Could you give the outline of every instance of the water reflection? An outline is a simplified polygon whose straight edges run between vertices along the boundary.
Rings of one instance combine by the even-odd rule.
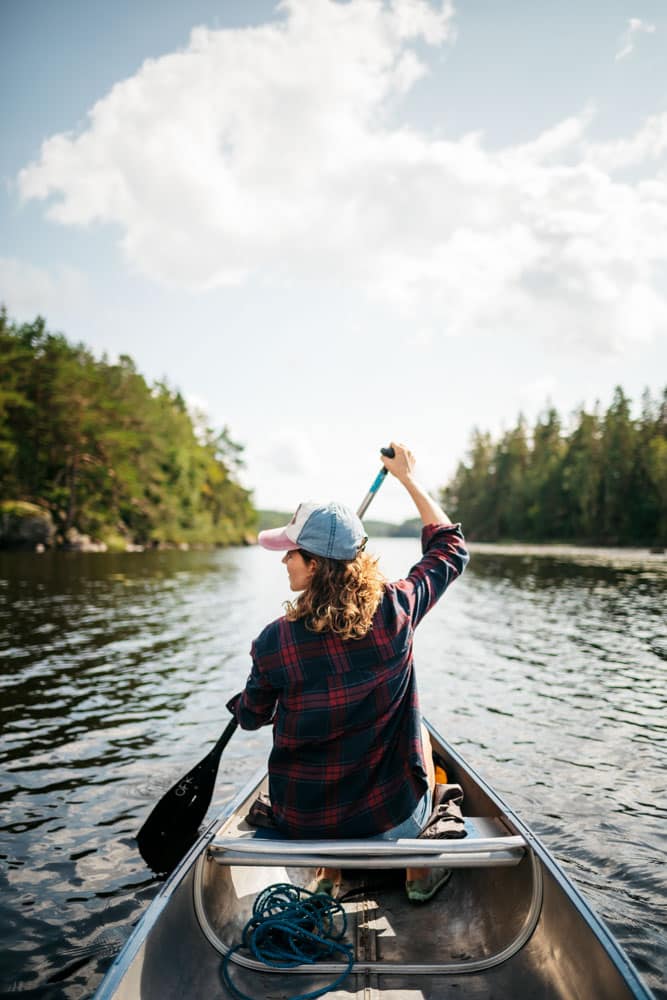
[[[223,704],[246,680],[250,640],[289,596],[281,563],[255,548],[215,552],[170,552],[115,555],[0,555],[2,789],[0,913],[7,955],[0,989],[71,998],[88,996],[158,885],[136,851],[134,835],[158,797],[211,746],[228,718]],[[543,838],[600,914],[608,921],[658,994],[664,955],[664,762],[666,719],[664,606],[667,576],[663,562],[595,564],[476,552],[467,573],[419,628],[416,647],[423,710]],[[225,751],[216,796],[219,805],[265,760],[269,733],[238,733]],[[418,555],[413,540],[378,540],[387,574],[400,576]]]

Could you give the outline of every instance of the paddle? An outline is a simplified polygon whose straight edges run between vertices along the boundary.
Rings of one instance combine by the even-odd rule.
[[[158,874],[169,873],[196,839],[199,827],[210,804],[222,753],[238,725],[236,719],[232,718],[213,748],[185,775],[168,790],[158,802],[137,834],[137,842],[140,853],[147,865]]]
[[[172,869],[196,839],[199,827],[210,805],[222,753],[238,725],[236,719],[232,718],[217,742],[204,758],[166,792],[155,806],[137,834],[137,844],[142,857],[149,867],[158,874],[168,873]],[[387,469],[382,467],[356,513],[361,519],[386,477]],[[394,457],[394,449],[384,448],[380,451],[389,458]]]

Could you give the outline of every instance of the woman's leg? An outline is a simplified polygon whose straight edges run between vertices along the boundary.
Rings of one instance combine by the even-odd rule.
[[[337,891],[340,885],[342,874],[340,869],[323,867],[317,869],[316,876],[316,884],[317,890],[332,894]]]
[[[428,732],[422,721],[421,727],[422,737],[428,784],[430,790],[432,795],[435,787],[435,768],[430,739]],[[429,873],[429,869],[419,868],[406,868],[406,881],[412,881],[422,879],[427,877]]]
[[[435,772],[435,766],[433,758],[433,753],[429,733],[422,721],[421,727],[422,735],[422,739],[429,789],[433,792],[436,783]]]

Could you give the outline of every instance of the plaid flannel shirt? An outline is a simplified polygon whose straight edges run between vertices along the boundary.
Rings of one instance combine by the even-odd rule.
[[[387,584],[369,632],[360,639],[345,640],[332,633],[317,634],[307,629],[303,620],[291,622],[282,617],[268,625],[251,645],[252,668],[244,691],[228,703],[243,729],[252,729],[273,722],[273,747],[268,762],[270,798],[278,828],[291,837],[316,838],[366,837],[391,829],[411,815],[427,787],[420,727],[421,718],[413,662],[413,634],[416,626],[467,564],[468,556],[459,525],[427,525],[422,532],[423,556],[404,579]]]

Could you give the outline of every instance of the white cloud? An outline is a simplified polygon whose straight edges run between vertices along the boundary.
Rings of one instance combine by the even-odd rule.
[[[319,452],[316,444],[319,438],[316,428],[309,425],[305,427],[283,424],[279,429],[266,431],[256,443],[249,445],[245,453],[246,467],[244,481],[258,488],[259,505],[274,509],[291,511],[300,500],[322,497],[322,482],[325,465],[323,461],[324,446]],[[303,496],[295,496],[295,483],[299,483],[305,491]]]
[[[184,397],[188,412],[193,423],[195,434],[200,442],[204,442],[207,438],[208,434],[208,430],[211,426],[211,407],[209,401],[203,396],[199,394],[191,392],[186,392]]]
[[[409,332],[406,342],[408,347],[415,348],[431,348],[435,340],[435,334],[432,328],[424,327],[418,327]]]
[[[209,400],[205,397],[197,393],[187,392],[185,395],[185,400],[189,413],[208,420],[211,412],[211,406]]]
[[[557,386],[557,380],[552,376],[542,376],[519,387],[518,392],[518,397],[522,407],[526,407],[531,411],[544,407],[553,396]]]
[[[628,26],[620,40],[620,47],[615,56],[616,62],[628,57],[634,50],[636,38],[640,33],[654,33],[657,27],[653,24],[645,22],[637,18],[632,18],[628,20]]]
[[[538,334],[607,351],[637,339],[649,340],[665,329],[666,300],[653,275],[667,259],[667,175],[661,170],[667,145],[667,115],[654,115],[633,136],[598,144],[589,139],[592,107],[539,134],[531,143],[496,151],[487,150],[479,133],[454,141],[436,139],[400,123],[401,98],[427,70],[415,43],[441,46],[455,38],[451,4],[430,5],[422,0],[348,0],[291,0],[281,5],[282,20],[246,30],[194,30],[187,50],[148,62],[96,104],[81,135],[57,135],[44,142],[40,159],[20,172],[19,181],[23,198],[50,198],[49,217],[64,224],[114,223],[121,228],[124,251],[135,270],[167,284],[202,289],[262,278],[283,283],[313,279],[355,285],[409,317],[414,328],[455,335],[477,332]],[[640,180],[620,179],[615,172],[630,165],[643,174]]]
[[[667,113],[650,116],[632,137],[625,139],[603,143],[592,143],[587,146],[585,156],[586,161],[607,172],[640,166],[648,162],[661,160],[667,151]]]
[[[269,432],[257,449],[257,459],[274,473],[279,473],[289,478],[304,478],[320,469],[321,459],[314,446],[313,437],[308,431],[292,427]]]
[[[89,298],[89,290],[87,281],[84,275],[76,269],[66,266],[61,266],[49,271],[15,258],[0,258],[0,303],[6,305],[9,315],[16,321],[31,321],[39,314],[45,316],[61,316],[73,303],[82,306]]]

